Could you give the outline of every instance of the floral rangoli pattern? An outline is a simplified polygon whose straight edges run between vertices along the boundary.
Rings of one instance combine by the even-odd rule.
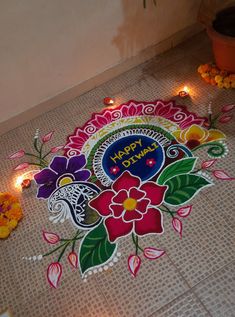
[[[171,101],[157,100],[153,102],[140,102],[130,101],[113,109],[106,108],[100,113],[96,114],[81,128],[77,128],[74,133],[68,137],[63,156],[55,156],[50,163],[34,176],[38,186],[37,197],[48,201],[49,220],[57,224],[68,220],[75,229],[73,237],[62,237],[57,233],[43,230],[43,239],[54,248],[45,253],[25,259],[41,260],[49,256],[54,259],[47,269],[47,280],[54,289],[59,285],[63,271],[62,259],[67,255],[67,262],[74,268],[78,269],[85,281],[89,275],[112,267],[120,255],[118,250],[119,242],[123,239],[130,239],[133,244],[133,251],[127,259],[127,267],[133,277],[137,276],[144,260],[155,260],[165,255],[165,250],[159,249],[157,245],[143,246],[142,236],[168,234],[164,229],[164,218],[170,217],[173,231],[182,239],[184,221],[192,211],[192,200],[202,190],[213,185],[213,178],[224,180],[234,180],[225,171],[214,169],[217,160],[227,155],[226,135],[214,127],[208,127],[208,119],[200,117]],[[198,156],[199,149],[208,155],[208,159],[201,162]]]

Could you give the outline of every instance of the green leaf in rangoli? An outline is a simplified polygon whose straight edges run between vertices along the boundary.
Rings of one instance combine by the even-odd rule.
[[[157,183],[161,185],[163,184],[169,179],[177,175],[184,174],[191,172],[193,170],[196,163],[197,159],[196,157],[192,157],[188,158],[184,158],[182,159],[172,163],[165,168],[162,172],[158,178]]]
[[[174,205],[180,205],[185,203],[194,197],[195,193],[196,194],[204,187],[212,185],[208,180],[201,176],[190,174],[185,174],[181,175],[178,175],[170,179],[166,182],[165,181],[165,185],[168,185],[168,188],[166,192],[164,201],[169,204]]]
[[[116,243],[110,243],[108,239],[107,233],[105,227],[103,223],[101,223],[88,233],[81,242],[79,254],[79,260],[81,273],[83,274],[89,269],[103,264],[111,258],[114,253],[116,249]]]

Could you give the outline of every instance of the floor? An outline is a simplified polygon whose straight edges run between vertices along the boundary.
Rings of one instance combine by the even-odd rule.
[[[20,195],[25,217],[8,240],[0,241],[0,271],[1,275],[0,290],[0,310],[8,308],[12,311],[13,317],[28,316],[32,317],[49,316],[70,317],[74,316],[145,317],[164,317],[168,316],[193,317],[235,317],[235,215],[234,200],[235,182],[218,181],[216,185],[203,191],[194,201],[194,209],[184,229],[184,236],[181,241],[170,229],[169,233],[154,240],[168,253],[158,262],[149,261],[142,269],[137,279],[131,279],[126,268],[126,260],[130,246],[127,242],[120,246],[121,257],[112,269],[89,277],[86,283],[68,267],[63,271],[63,285],[56,290],[49,287],[45,277],[45,269],[49,263],[45,261],[37,262],[24,261],[21,257],[37,254],[47,247],[42,241],[41,230],[45,228],[55,230],[55,225],[48,223],[46,203],[35,198],[35,190],[33,186]],[[65,144],[66,136],[72,133],[75,127],[83,125],[90,117],[92,113],[100,111],[103,106],[102,100],[106,96],[113,96],[118,104],[133,99],[141,101],[159,99],[167,100],[174,98],[178,103],[187,105],[189,109],[200,115],[206,115],[208,102],[212,101],[213,111],[217,111],[221,106],[235,101],[235,91],[218,89],[203,82],[196,71],[198,66],[213,59],[207,35],[202,33],[173,49],[137,67],[77,98],[15,129],[0,137],[0,185],[1,191],[9,191],[15,194],[14,181],[17,173],[12,171],[15,162],[5,159],[8,155],[19,149],[30,150],[36,127],[40,129],[42,135],[55,129],[53,146]],[[235,176],[235,126],[234,121],[220,127],[227,136],[227,142],[230,151],[227,157],[217,163],[217,167],[224,169],[231,175]],[[176,97],[178,89],[187,84],[190,89],[191,99],[181,100]],[[58,230],[64,230],[65,234],[73,231],[73,227],[68,223]]]

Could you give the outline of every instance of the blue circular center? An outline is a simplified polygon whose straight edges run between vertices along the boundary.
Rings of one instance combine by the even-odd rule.
[[[111,144],[106,150],[103,156],[102,162],[102,166],[106,174],[113,180],[120,176],[123,172],[127,170],[134,175],[139,176],[142,180],[146,180],[151,178],[159,171],[163,164],[165,159],[164,152],[162,146],[155,140],[150,137],[141,135],[133,135],[124,137]]]

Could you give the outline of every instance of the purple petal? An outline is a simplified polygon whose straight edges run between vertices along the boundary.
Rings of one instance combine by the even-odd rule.
[[[78,155],[80,156],[76,156],[72,157],[69,159],[67,171],[71,173],[74,173],[81,169],[81,168],[85,166],[86,162],[85,156],[83,155]]]
[[[37,195],[37,198],[42,198],[47,199],[56,188],[56,183],[54,183],[49,186],[43,185],[39,187]]]
[[[73,174],[75,178],[76,181],[86,181],[91,176],[91,172],[88,170],[81,170],[83,171],[79,171]]]
[[[56,172],[60,175],[66,172],[67,164],[67,159],[66,157],[58,156],[56,157],[54,157],[50,165],[50,168]]]
[[[44,169],[35,175],[34,174],[34,178],[37,184],[44,184],[49,182],[53,182],[55,181],[57,177],[56,173],[51,170],[47,168],[45,169]]]

